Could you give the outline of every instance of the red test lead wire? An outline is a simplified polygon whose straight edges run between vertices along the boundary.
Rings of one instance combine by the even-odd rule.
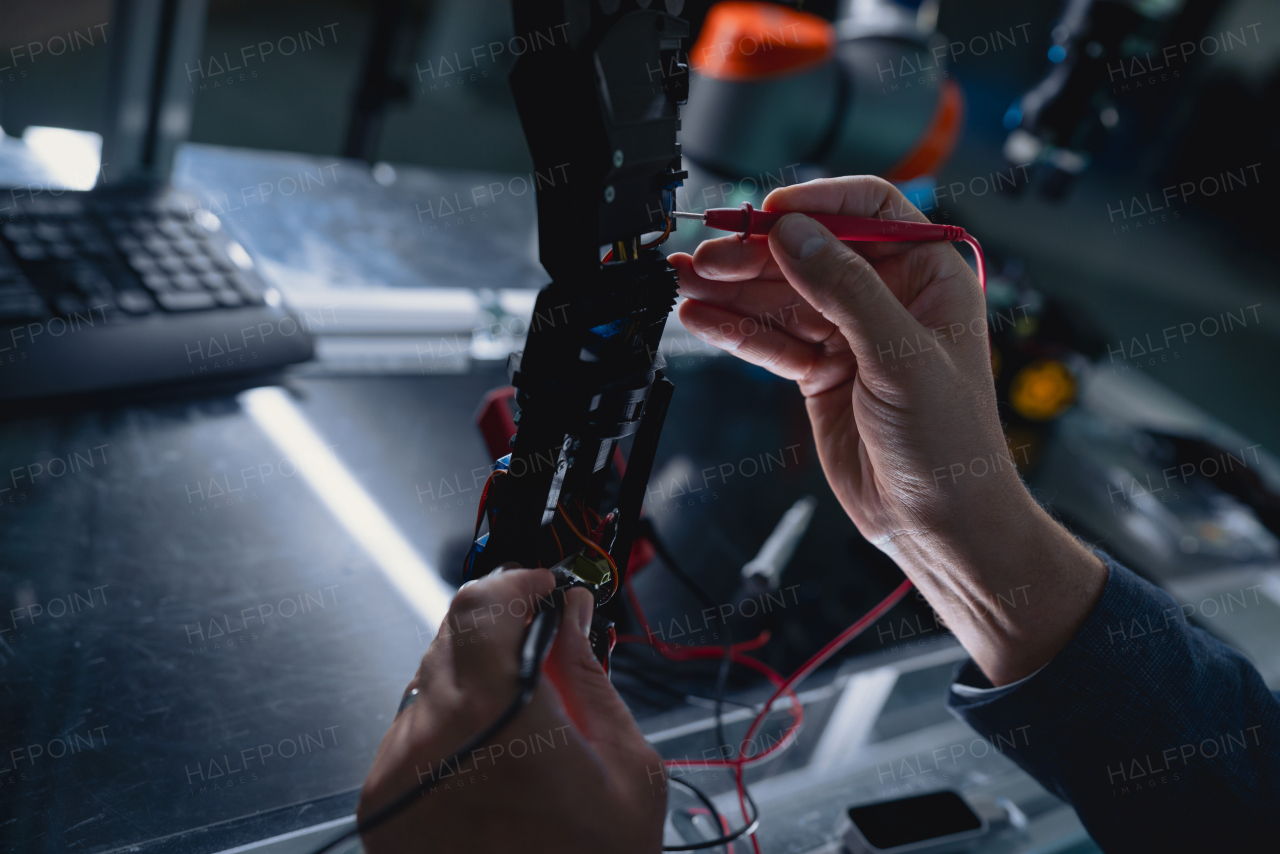
[[[984,256],[978,241],[958,226],[887,219],[803,212],[808,216],[824,226],[841,241],[862,242],[904,242],[957,241],[968,243],[975,252],[978,277],[985,294],[986,280]],[[720,230],[738,232],[740,239],[744,240],[753,235],[767,235],[780,219],[793,211],[756,211],[749,202],[744,202],[741,207],[708,209],[701,214],[677,211],[674,217],[700,220],[708,227]]]
[[[775,691],[751,723],[739,747],[737,758],[705,759],[671,759],[664,762],[667,768],[706,768],[723,767],[732,770],[744,823],[751,821],[746,802],[744,773],[747,766],[758,763],[788,747],[794,742],[804,717],[803,706],[795,691],[796,685],[824,663],[897,604],[913,587],[911,580],[904,580],[894,591],[811,657],[785,680],[761,662],[743,654],[738,648],[752,648],[768,640],[764,633],[754,642],[735,644],[730,656],[734,663],[748,666],[763,674],[775,687]],[[746,755],[753,739],[775,704],[785,694],[791,701],[790,711],[794,719],[780,740],[755,755]],[[723,654],[723,647],[692,647],[679,656],[672,654],[677,647],[652,639],[652,632],[634,591],[628,582],[626,589],[639,620],[645,628],[647,637],[619,638],[653,645],[666,657],[674,660],[717,657]],[[756,854],[761,854],[755,833],[751,831],[748,835]]]

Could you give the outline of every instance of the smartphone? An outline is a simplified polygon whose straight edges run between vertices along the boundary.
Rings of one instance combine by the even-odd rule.
[[[848,824],[844,836],[845,847],[852,854],[934,854],[965,850],[987,835],[991,829],[985,817],[977,812],[956,791],[942,790],[922,795],[856,806],[847,811]]]

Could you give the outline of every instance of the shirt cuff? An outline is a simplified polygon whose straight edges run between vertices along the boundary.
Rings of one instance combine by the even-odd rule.
[[[962,708],[971,703],[987,702],[1005,697],[1028,683],[1044,671],[1076,641],[1074,637],[1055,657],[1027,676],[1006,685],[995,687],[971,659],[964,661],[957,665],[949,691],[948,706],[954,709]],[[1094,551],[1095,555],[1101,559],[1108,570],[1108,582],[1104,590],[1104,598],[1117,565],[1111,557],[1104,552]]]
[[[951,694],[966,698],[992,698],[999,697],[1014,690],[1033,678],[1048,666],[1047,663],[1025,677],[1003,686],[993,687],[982,671],[970,660],[961,664],[957,669],[950,687]]]

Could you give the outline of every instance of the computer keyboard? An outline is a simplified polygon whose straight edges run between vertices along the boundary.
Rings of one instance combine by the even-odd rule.
[[[46,193],[30,198],[23,189],[7,193],[14,198],[0,225],[0,400],[67,395],[260,371],[311,358],[313,350],[306,328],[283,307],[278,291],[263,285],[246,250],[225,234],[217,217],[173,189]]]

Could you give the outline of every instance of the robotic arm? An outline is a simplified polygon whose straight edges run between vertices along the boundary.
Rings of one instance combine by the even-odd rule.
[[[489,522],[488,534],[477,539],[468,558],[467,575],[477,577],[508,561],[553,568],[561,585],[591,588],[600,608],[613,598],[627,569],[644,494],[672,390],[658,346],[677,290],[677,275],[655,246],[675,228],[675,191],[682,181],[678,108],[687,94],[686,23],[678,16],[684,0],[514,0],[516,32],[534,34],[511,74],[511,84],[535,167],[541,262],[553,280],[539,294],[524,351],[511,354],[508,369],[519,410],[518,427],[484,494],[478,523]],[[606,667],[613,624],[598,610],[593,626],[593,648]],[[617,443],[634,434],[629,462],[623,464]],[[645,245],[640,236],[660,230],[663,237]]]

